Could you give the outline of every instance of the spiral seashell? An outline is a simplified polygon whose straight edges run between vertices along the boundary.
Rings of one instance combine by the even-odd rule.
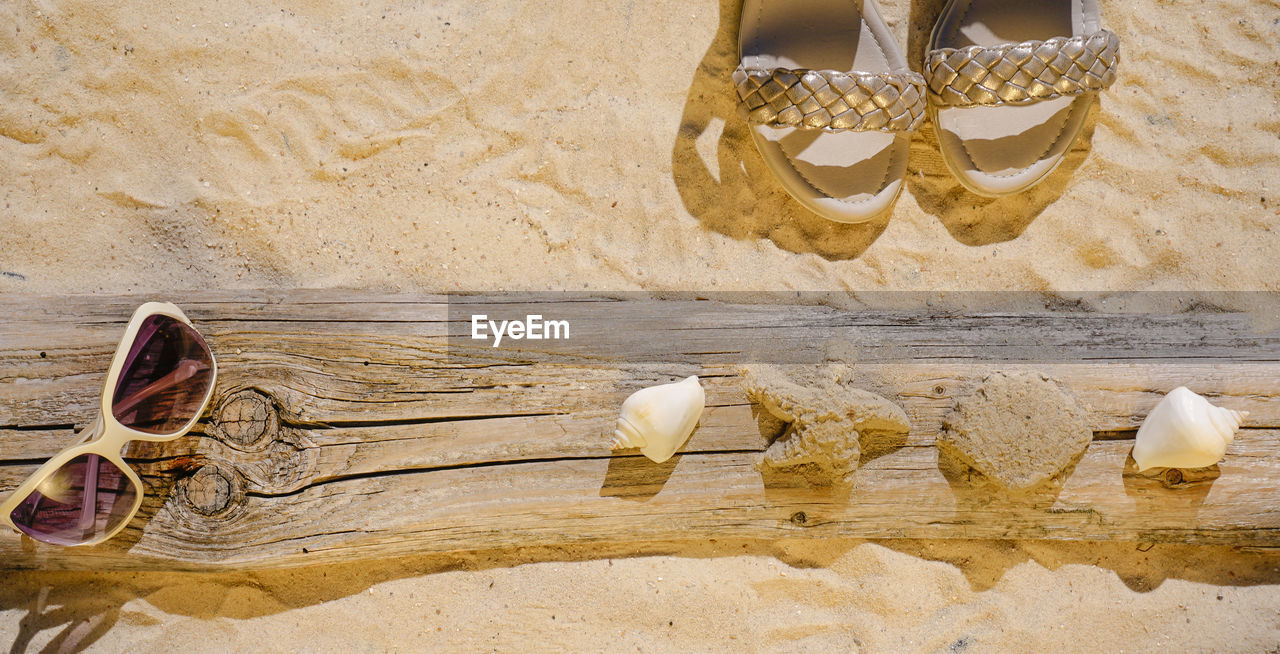
[[[613,438],[612,449],[639,448],[642,454],[657,463],[665,462],[687,441],[696,425],[705,406],[705,394],[696,376],[691,376],[679,382],[644,388],[634,393],[624,401]]]
[[[1172,468],[1200,468],[1214,465],[1221,460],[1248,412],[1236,411],[1212,405],[1208,400],[1184,387],[1178,387],[1172,391],[1154,407],[1139,429],[1132,455],[1140,471],[1155,467]]]

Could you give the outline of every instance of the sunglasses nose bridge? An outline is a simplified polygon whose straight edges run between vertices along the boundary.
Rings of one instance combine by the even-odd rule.
[[[80,439],[75,443],[78,445],[88,443],[93,441],[104,435],[106,428],[106,423],[103,413],[100,411],[92,423],[79,433]]]

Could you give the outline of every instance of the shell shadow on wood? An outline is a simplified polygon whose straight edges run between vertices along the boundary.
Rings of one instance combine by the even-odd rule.
[[[806,468],[806,476],[812,483],[847,490],[852,488],[856,471],[861,462],[863,438],[901,442],[910,430],[908,418],[900,407],[879,395],[849,386],[847,366],[832,365],[819,370],[808,379],[792,378],[777,368],[768,366],[753,366],[742,369],[743,384],[749,398],[788,427],[768,446],[760,465],[762,469]]]

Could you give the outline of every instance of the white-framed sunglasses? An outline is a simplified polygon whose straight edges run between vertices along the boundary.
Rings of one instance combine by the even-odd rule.
[[[186,434],[196,423],[212,397],[218,367],[210,349],[179,308],[171,304],[151,302],[136,309],[114,355],[105,380],[97,419],[81,433],[81,440],[48,460],[0,504],[0,521],[40,542],[66,546],[99,544],[120,532],[138,511],[146,487],[121,456],[124,446],[131,441],[169,441]]]

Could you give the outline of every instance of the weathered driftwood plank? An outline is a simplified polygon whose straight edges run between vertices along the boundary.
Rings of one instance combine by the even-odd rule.
[[[846,312],[820,306],[723,305],[701,313],[687,303],[547,298],[519,305],[599,331],[576,350],[473,346],[446,338],[460,328],[459,311],[444,298],[313,291],[290,293],[199,293],[181,304],[213,344],[222,369],[214,409],[194,434],[169,444],[133,444],[127,453],[150,484],[144,509],[121,537],[96,548],[59,549],[0,534],[0,567],[266,567],[431,551],[574,542],[622,542],[682,538],[811,536],[1128,539],[1280,546],[1280,432],[1280,346],[1239,313],[1132,317],[1073,312],[934,316],[889,312]],[[843,352],[878,342],[901,358],[873,357],[855,367],[868,387],[901,402],[913,421],[912,434],[899,447],[867,457],[848,499],[754,467],[777,426],[759,417],[738,385],[734,369],[752,347],[819,359],[832,338],[843,338]],[[13,487],[93,418],[103,373],[120,331],[139,298],[0,297],[0,391],[0,493]],[[932,445],[946,410],[992,369],[1032,368],[1064,380],[1092,407],[1096,440],[1063,483],[1030,496],[1006,497],[938,456]],[[1252,416],[1217,472],[1192,478],[1142,476],[1126,466],[1133,430],[1164,391],[1184,383]],[[621,400],[640,386],[694,373],[704,376],[709,408],[683,455],[661,465],[608,451],[608,438]],[[629,324],[657,345],[611,346],[605,334]],[[511,309],[512,298],[466,298],[489,313]]]

